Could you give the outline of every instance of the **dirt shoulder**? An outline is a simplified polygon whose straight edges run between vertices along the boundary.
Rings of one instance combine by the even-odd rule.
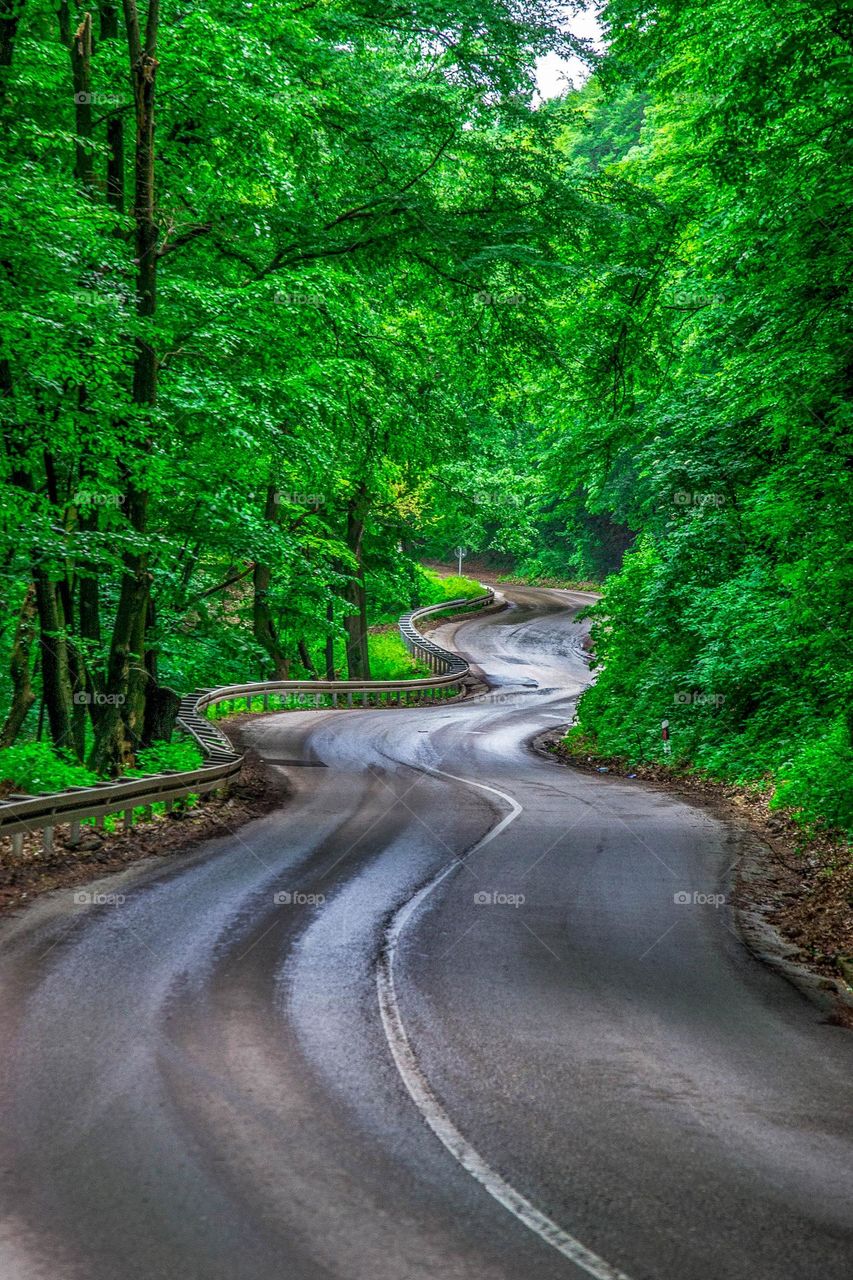
[[[177,858],[191,851],[199,842],[226,834],[280,805],[288,794],[282,778],[267,770],[255,753],[250,751],[227,797],[202,796],[195,806],[139,821],[129,830],[120,829],[109,833],[86,826],[80,844],[74,849],[67,844],[67,827],[56,826],[53,851],[44,852],[39,832],[25,838],[21,855],[13,859],[8,838],[0,843],[0,914],[26,906],[33,898],[52,890],[84,884],[148,858]],[[226,730],[236,745],[240,746],[240,725],[232,721]]]
[[[612,774],[687,799],[692,804],[707,808],[742,836],[733,889],[735,907],[744,940],[761,958],[783,971],[787,977],[813,994],[823,992],[834,1020],[853,1028],[853,856],[844,838],[830,831],[807,837],[788,813],[770,810],[766,794],[687,774],[677,774],[661,765],[627,767],[621,760],[573,753],[562,744],[562,731],[549,731],[536,739],[536,748],[581,771]]]

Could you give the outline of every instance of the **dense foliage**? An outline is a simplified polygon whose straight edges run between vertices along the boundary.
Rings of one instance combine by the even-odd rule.
[[[101,3],[93,11],[54,0],[0,0],[0,292],[0,407],[4,432],[0,660],[9,672],[0,747],[22,750],[47,733],[66,765],[114,773],[167,733],[176,689],[267,674],[377,674],[404,660],[378,625],[433,595],[415,562],[461,545],[540,578],[606,581],[595,629],[598,679],[579,709],[584,741],[637,761],[661,755],[660,720],[670,720],[673,758],[727,777],[768,781],[805,816],[853,825],[845,459],[850,414],[850,18],[835,4],[612,0],[601,10],[606,50],[585,86],[541,105],[533,95],[536,56],[570,49],[565,7],[548,0],[439,0],[431,5],[173,3]]]
[[[550,457],[563,491],[579,494],[575,521],[592,511],[616,519],[638,535],[620,573],[608,581],[595,632],[600,678],[582,702],[580,725],[604,750],[640,760],[662,755],[660,719],[669,719],[673,755],[727,778],[778,782],[777,801],[797,806],[805,817],[853,827],[851,724],[849,489],[853,227],[849,164],[851,25],[834,6],[735,6],[726,0],[657,6],[652,13],[617,0],[605,10],[612,51],[602,72],[607,98],[594,85],[580,97],[589,124],[574,151],[586,171],[596,170],[606,230],[565,331],[586,345],[584,368],[573,389],[573,414],[549,432]]]
[[[56,0],[4,0],[0,8],[2,153],[0,392],[4,428],[3,635],[14,687],[0,746],[32,731],[44,712],[53,743],[100,771],[115,771],[168,727],[177,688],[257,674],[370,674],[369,621],[417,601],[418,578],[402,547],[422,515],[435,463],[466,456],[471,422],[513,418],[514,405],[501,406],[519,325],[489,326],[485,296],[504,297],[518,273],[550,251],[549,234],[572,195],[537,167],[539,120],[529,109],[535,56],[566,44],[552,0],[442,0],[432,5],[169,3],[101,3],[94,12]],[[535,201],[551,183],[541,215]]]

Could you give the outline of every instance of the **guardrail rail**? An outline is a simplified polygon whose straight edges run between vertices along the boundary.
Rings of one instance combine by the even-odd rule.
[[[69,825],[68,845],[75,847],[80,841],[83,820],[93,820],[101,827],[105,816],[123,812],[125,828],[132,826],[134,809],[164,803],[168,812],[178,799],[219,789],[227,791],[228,784],[240,771],[244,759],[220,728],[203,713],[220,704],[246,699],[247,710],[255,698],[260,698],[263,711],[271,710],[276,697],[285,702],[297,694],[312,693],[332,707],[355,708],[357,696],[361,707],[410,705],[412,697],[458,697],[470,669],[467,661],[431,641],[417,629],[416,622],[435,613],[485,607],[494,602],[494,593],[490,588],[481,596],[444,602],[410,611],[399,620],[400,634],[409,652],[430,667],[431,676],[400,681],[347,681],[305,680],[259,682],[197,690],[182,698],[176,725],[196,741],[204,756],[204,764],[193,770],[164,772],[131,779],[121,779],[39,795],[9,795],[0,802],[0,837],[11,836],[13,855],[20,855],[25,833],[41,830],[44,850],[52,850],[56,825]]]

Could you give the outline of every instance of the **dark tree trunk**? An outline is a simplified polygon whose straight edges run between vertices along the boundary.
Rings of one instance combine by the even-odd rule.
[[[354,498],[350,500],[347,510],[347,545],[356,560],[356,569],[344,592],[350,608],[344,620],[347,637],[347,657],[349,679],[370,680],[370,666],[368,646],[367,611],[362,550],[364,524],[368,508],[366,491],[363,486]]]
[[[149,599],[150,577],[144,539],[147,529],[148,496],[128,473],[125,512],[138,540],[138,547],[124,557],[124,569],[107,670],[106,703],[97,727],[91,765],[97,770],[116,774],[131,756],[135,741],[141,736],[144,717],[144,695],[140,706],[137,687],[130,678],[134,663],[142,670],[144,661],[144,631]],[[136,0],[123,0],[136,119],[134,205],[137,315],[144,320],[153,321],[156,310],[157,256],[158,228],[155,219],[154,186],[154,114],[157,61],[155,54],[159,19],[159,0],[149,0],[145,34],[141,31]],[[133,400],[136,405],[154,407],[157,396],[157,361],[148,325],[136,340],[133,374]]]
[[[100,644],[101,635],[99,590],[98,578],[94,568],[89,568],[86,574],[78,576],[78,624],[80,637],[94,645]],[[81,528],[90,529],[94,527],[88,520],[84,523],[81,519]],[[90,678],[95,682],[96,676],[93,671]]]
[[[33,571],[40,630],[40,644],[43,700],[46,707],[52,740],[57,747],[75,750],[72,690],[65,633],[65,621],[56,582],[40,569]]]
[[[144,609],[140,609],[134,617],[127,685],[126,699],[123,709],[124,718],[131,754],[135,754],[142,741],[146,701],[149,691],[150,680],[146,663],[146,636],[148,625],[148,617],[151,607],[150,581]]]
[[[116,112],[108,117],[106,137],[107,147],[106,196],[108,204],[119,213],[124,213],[124,128],[122,115]],[[101,41],[118,39],[118,5],[103,2],[100,6],[100,17],[99,30]]]
[[[107,123],[107,145],[108,149],[106,191],[108,203],[120,214],[124,214],[124,140],[123,121],[120,116],[112,116]]]
[[[97,722],[94,748],[91,757],[91,767],[99,772],[117,773],[132,756],[134,725],[130,724],[132,708],[128,707],[132,666],[144,664],[144,624],[149,598],[150,580],[145,555],[133,553],[126,556],[110,649],[105,687],[105,701]],[[143,508],[131,515],[131,523],[138,533],[145,529],[145,504],[147,495],[141,493],[130,484],[127,491],[134,504],[138,504]],[[138,717],[138,707],[134,720]]]
[[[299,638],[297,649],[300,661],[309,673],[312,679],[319,679],[318,673],[307,647],[304,638]]]
[[[155,741],[171,741],[180,705],[180,695],[166,686],[156,686],[150,690],[145,706],[145,714],[141,746],[148,746]]]
[[[267,566],[256,563],[253,572],[253,632],[257,641],[265,650],[272,661],[274,678],[282,680],[289,678],[289,664],[286,656],[281,647],[269,603],[269,591],[271,580],[271,569]]]
[[[32,572],[39,626],[39,648],[41,664],[42,704],[40,712],[40,725],[46,708],[52,739],[57,747],[74,749],[72,688],[65,629],[66,623],[60,593],[60,586],[36,560]],[[24,433],[11,425],[4,429],[3,437],[6,453],[10,463],[9,482],[32,499],[35,487],[30,462],[24,448]],[[12,403],[14,388],[11,369],[7,358],[0,360],[0,399]],[[44,460],[49,467],[49,457]]]
[[[331,600],[327,606],[326,617],[329,628],[325,643],[325,664],[326,674],[325,678],[329,681],[335,680],[334,645],[334,637],[333,630],[335,618],[334,604]]]
[[[0,748],[8,747],[14,742],[35,700],[32,684],[30,662],[35,633],[35,622],[37,611],[35,587],[31,585],[26,592],[17,623],[10,659],[9,670],[13,694],[10,708],[0,733]]]
[[[11,66],[18,24],[24,8],[24,0],[0,0],[0,102],[4,92],[4,80],[3,71]]]
[[[268,654],[273,664],[273,675],[275,679],[288,679],[289,663],[281,645],[270,606],[269,598],[272,575],[270,566],[257,562],[253,566],[253,631],[255,638]],[[277,497],[275,487],[270,485],[267,489],[265,502],[264,517],[269,522],[275,522],[277,514]]]
[[[93,131],[92,91],[91,86],[92,26],[90,12],[86,14],[70,41],[70,47],[75,108],[75,129],[77,137],[75,155],[75,176],[82,190],[91,194],[94,189],[94,152],[91,143]]]

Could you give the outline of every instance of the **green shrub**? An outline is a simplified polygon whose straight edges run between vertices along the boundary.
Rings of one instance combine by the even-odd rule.
[[[434,571],[418,566],[420,606],[429,605],[460,598],[475,598],[485,593],[482,584],[470,578],[454,575],[443,577]]]
[[[429,674],[428,669],[416,661],[408,652],[402,640],[396,631],[389,630],[370,634],[368,639],[371,671],[371,678],[375,680],[402,680],[418,678]]]
[[[188,771],[201,767],[204,759],[199,747],[190,739],[184,738],[171,742],[155,741],[150,746],[139,751],[136,756],[136,767],[128,772],[129,776],[140,776],[167,771]]]
[[[779,770],[781,776],[771,803],[772,808],[786,807],[796,810],[799,820],[808,825],[820,816],[831,826],[853,831],[853,753],[845,721],[841,719],[824,734],[817,734],[803,745],[790,762],[782,765]]]
[[[11,790],[24,793],[39,794],[62,790],[70,786],[96,784],[99,780],[97,776],[74,759],[69,752],[54,749],[51,744],[43,742],[30,742],[13,745],[0,751],[0,782],[11,783]]]
[[[688,540],[641,538],[625,559],[621,572],[607,579],[603,601],[591,609],[598,678],[578,702],[578,724],[601,755],[620,755],[630,762],[661,761],[696,768],[720,780],[775,789],[774,805],[795,808],[802,823],[824,822],[853,832],[853,749],[842,708],[849,704],[850,686],[843,649],[831,628],[813,626],[806,594],[798,598],[781,586],[777,572],[735,546],[730,563],[717,563],[712,574],[696,553],[702,528]],[[664,756],[660,720],[669,720],[671,756]]]

